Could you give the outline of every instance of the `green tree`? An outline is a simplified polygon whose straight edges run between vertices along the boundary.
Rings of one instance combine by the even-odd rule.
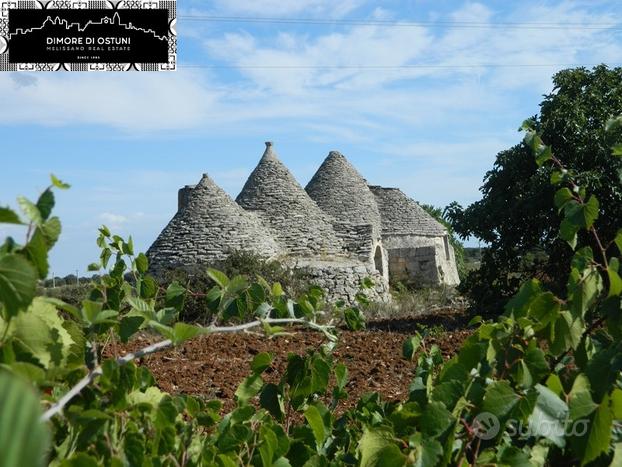
[[[498,154],[492,169],[486,173],[481,191],[483,198],[464,209],[454,205],[447,213],[457,234],[462,238],[476,237],[489,245],[483,255],[480,270],[471,272],[462,287],[475,302],[478,311],[485,309],[497,309],[513,295],[527,278],[536,277],[557,292],[561,292],[572,256],[564,243],[557,238],[557,226],[561,218],[553,203],[554,190],[550,183],[552,170],[550,166],[537,166],[530,148],[523,142]],[[598,230],[606,237],[613,236],[622,216],[622,160],[610,156],[613,142],[620,134],[620,129],[607,133],[604,126],[609,118],[622,112],[622,68],[611,69],[603,65],[591,69],[581,68],[564,70],[555,75],[553,92],[545,96],[540,106],[540,114],[529,120],[542,137],[543,142],[555,148],[556,156],[564,166],[572,168],[572,176],[591,193],[595,194],[600,201],[602,214],[597,223]],[[588,232],[583,232],[580,240],[596,247]]]

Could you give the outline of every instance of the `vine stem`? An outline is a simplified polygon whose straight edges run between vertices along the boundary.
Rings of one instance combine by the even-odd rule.
[[[230,326],[210,326],[202,329],[200,334],[227,333],[241,332],[267,324],[300,324],[305,325],[315,330],[323,332],[330,340],[334,341],[337,338],[327,330],[333,326],[327,325],[321,325],[304,319],[296,318],[266,318],[238,325]],[[41,422],[46,422],[63,410],[65,406],[85,388],[91,384],[97,377],[103,375],[103,370],[100,364],[83,378],[45,412],[41,418]],[[116,359],[117,365],[123,366],[135,360],[154,353],[173,347],[175,343],[170,339],[166,339],[125,355]]]

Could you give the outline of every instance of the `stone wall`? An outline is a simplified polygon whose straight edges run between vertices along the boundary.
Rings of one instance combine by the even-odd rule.
[[[344,243],[345,248],[348,252],[364,262],[369,262],[373,257],[373,249],[374,243],[377,237],[377,233],[372,225],[355,225],[336,222],[333,226],[337,235]]]
[[[428,285],[459,285],[459,279],[455,261],[455,257],[453,249],[449,243],[447,236],[441,237],[405,235],[395,235],[383,237],[383,244],[388,251],[389,263],[389,274],[392,281]]]
[[[298,262],[295,267],[303,270],[310,283],[322,287],[328,294],[327,299],[330,303],[341,299],[348,305],[354,304],[356,294],[362,291],[371,301],[387,303],[391,301],[388,281],[377,271],[369,265],[357,262],[345,262],[318,261],[314,262]],[[361,290],[361,282],[367,278],[371,278],[374,284],[374,288]]]
[[[371,225],[355,225],[343,223],[335,223],[333,225],[338,236],[343,240],[346,249],[350,254],[378,272],[387,280],[389,279],[388,254],[375,227]]]

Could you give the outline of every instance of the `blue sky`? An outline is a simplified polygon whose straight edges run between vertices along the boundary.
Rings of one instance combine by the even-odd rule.
[[[331,149],[343,152],[371,183],[399,187],[419,201],[443,206],[455,200],[465,205],[479,198],[478,189],[497,152],[521,140],[517,129],[524,119],[536,113],[543,94],[551,92],[551,75],[565,64],[622,64],[622,36],[619,1],[492,1],[473,2],[430,0],[370,2],[363,0],[234,0],[197,1],[178,0],[179,71],[172,73],[80,73],[0,74],[0,135],[1,141],[0,204],[14,206],[17,194],[35,197],[46,186],[50,171],[73,185],[71,190],[57,194],[57,212],[64,226],[62,237],[52,254],[52,272],[62,276],[84,268],[97,257],[96,228],[103,222],[122,235],[132,234],[139,249],[146,249],[176,211],[177,188],[197,182],[204,171],[234,197],[263,152],[263,141],[274,140],[278,153],[303,186]],[[303,19],[315,19],[320,25],[294,22],[190,21],[187,16]],[[382,25],[377,22],[426,22],[423,27]],[[10,233],[19,239],[25,233],[0,226],[0,239]],[[556,23],[573,27],[525,27],[525,23]],[[376,65],[403,68],[360,69]],[[441,67],[407,68],[433,64]]]

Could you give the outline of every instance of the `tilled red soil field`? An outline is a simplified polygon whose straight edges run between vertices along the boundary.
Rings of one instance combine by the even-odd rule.
[[[178,348],[146,357],[140,362],[152,371],[160,388],[170,393],[198,395],[223,401],[225,411],[234,407],[234,394],[241,381],[250,374],[250,362],[256,353],[267,352],[273,354],[273,365],[266,371],[265,380],[277,382],[286,368],[287,356],[290,352],[302,354],[319,347],[325,340],[320,333],[304,330],[295,330],[293,335],[282,336],[269,339],[262,335],[248,333],[207,335],[190,341]],[[437,344],[446,358],[453,355],[472,331],[464,328],[464,319],[454,313],[447,311],[424,318],[378,321],[369,323],[366,331],[342,331],[339,342],[333,353],[335,363],[342,362],[347,366],[349,374],[347,389],[349,397],[342,408],[346,408],[366,392],[379,392],[386,400],[405,399],[408,393],[408,388],[412,380],[415,363],[407,361],[402,357],[402,344],[406,338],[414,333],[418,325],[442,324],[446,331],[442,333],[437,332],[425,339],[426,345]],[[136,349],[153,342],[154,338],[142,336],[133,340],[124,350]]]

